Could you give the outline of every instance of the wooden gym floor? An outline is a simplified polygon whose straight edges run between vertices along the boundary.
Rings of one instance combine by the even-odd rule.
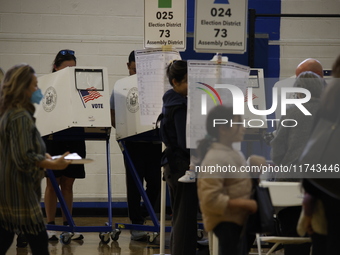
[[[103,244],[100,240],[98,232],[87,232],[83,233],[84,239],[80,241],[72,241],[67,246],[59,241],[49,242],[50,255],[147,255],[160,254],[159,237],[152,243],[149,243],[145,241],[134,241],[130,239],[130,230],[122,230],[117,241],[111,241],[107,244]],[[108,220],[107,217],[73,217],[74,220],[77,226],[104,226]],[[6,255],[32,255],[29,247],[23,248],[17,248],[16,245],[16,237],[15,237],[11,246]],[[118,223],[129,223],[129,219],[126,217],[114,217],[112,220],[113,224]],[[165,240],[165,254],[170,254],[169,247],[169,243],[170,233],[166,233]],[[197,255],[204,255],[208,254],[207,247],[203,246],[203,248],[197,251]],[[257,254],[257,249],[253,249],[249,254]],[[56,224],[61,224],[61,218],[57,218]],[[283,255],[283,250],[276,252],[277,255]],[[166,220],[166,226],[170,226],[171,222]],[[146,225],[152,225],[152,221],[148,221]],[[206,233],[203,238],[206,239]],[[57,232],[59,237],[60,232]]]
[[[122,230],[118,240],[114,241],[110,240],[109,244],[102,244],[99,237],[99,233],[95,232],[88,232],[82,233],[85,238],[81,241],[71,241],[71,243],[67,245],[63,244],[59,241],[51,242],[49,244],[50,255],[124,255],[145,255],[158,254],[160,253],[159,246],[159,236],[155,242],[151,243],[139,241],[134,241],[130,240],[130,230]],[[107,221],[107,217],[74,217],[74,220],[77,226],[104,226]],[[7,255],[31,255],[30,248],[16,248],[16,236],[11,247],[7,253]],[[122,223],[129,223],[128,217],[120,217],[118,218],[113,218],[113,224],[117,222]],[[169,242],[169,233],[166,233],[165,247],[165,255],[170,253],[168,248]],[[170,221],[167,221],[166,225],[170,225]],[[152,225],[151,221],[146,224]],[[60,224],[57,219],[57,224]]]

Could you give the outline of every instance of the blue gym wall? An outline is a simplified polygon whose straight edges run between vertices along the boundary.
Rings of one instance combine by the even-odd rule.
[[[280,38],[280,17],[257,17],[255,23],[255,39],[254,62],[254,68],[263,68],[265,78],[278,78],[280,74],[280,50],[279,46],[272,42],[278,41]],[[186,51],[181,53],[181,57],[186,60],[193,59],[210,60],[216,53],[196,53],[193,48],[193,44],[195,5],[195,0],[187,0],[187,30],[188,34]],[[281,0],[249,0],[248,5],[248,9],[255,9],[256,14],[281,14]],[[263,142],[254,142],[246,142],[242,143],[242,151],[247,157],[250,154],[260,154],[270,160],[270,147]],[[241,64],[248,65],[249,52],[245,52],[244,54],[223,54],[223,56],[228,56],[229,61],[235,62]],[[269,83],[267,79],[265,86],[267,108],[270,108],[272,101],[271,97],[272,93],[272,88],[276,79],[270,79],[271,83]],[[267,38],[262,38],[265,34]],[[273,43],[269,45],[269,40]]]
[[[280,18],[257,17],[255,25],[255,34],[264,34],[268,35],[268,40],[264,39],[256,39],[255,46],[255,61],[254,68],[263,68],[265,73],[265,77],[279,77],[279,61],[280,53],[278,45],[269,45],[266,48],[268,41],[280,40]],[[281,0],[271,0],[267,1],[263,0],[249,0],[248,5],[248,9],[255,9],[256,14],[281,14]],[[214,54],[210,53],[196,53],[193,49],[193,37],[189,36],[187,42],[187,50],[181,54],[183,59],[211,59]],[[194,32],[194,24],[195,4],[195,0],[187,0],[187,31],[189,35],[195,33]],[[228,56],[229,60],[238,63],[248,65],[248,52],[241,54],[222,54]]]

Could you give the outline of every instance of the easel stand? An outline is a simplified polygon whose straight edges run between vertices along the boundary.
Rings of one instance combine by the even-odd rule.
[[[143,185],[138,176],[136,169],[127,149],[125,145],[125,141],[129,139],[119,139],[118,142],[126,160],[128,164],[128,168],[131,172],[136,185],[142,197],[153,224],[153,226],[145,225],[130,224],[120,223],[116,223],[115,227],[118,229],[137,230],[146,231],[152,233],[148,233],[148,241],[151,243],[155,241],[159,232],[160,234],[160,244],[159,242],[160,250],[160,255],[165,255],[164,251],[165,249],[165,232],[171,232],[171,227],[165,226],[166,204],[166,182],[162,178],[163,174],[161,174],[161,192],[160,219],[159,223],[154,211],[154,210],[144,189]],[[198,239],[203,239],[203,224],[198,222]]]
[[[146,208],[150,216],[153,226],[147,225],[130,224],[122,223],[116,223],[116,229],[137,230],[150,232],[148,234],[148,240],[150,243],[154,242],[158,234],[161,230],[161,228],[153,208],[148,197],[141,181],[138,176],[137,171],[128,151],[125,144],[126,139],[118,140],[119,145],[125,158],[128,165],[128,171],[131,171],[131,174],[140,194],[141,195]],[[163,196],[161,193],[161,221],[162,219],[162,213],[164,213],[163,219],[165,223],[165,191]],[[166,227],[164,231],[170,232],[172,227]],[[165,186],[160,189],[165,190],[166,185]],[[162,184],[163,186],[163,181]],[[164,195],[164,200],[163,198]]]
[[[105,223],[105,226],[88,226],[86,227],[76,226],[74,222],[71,214],[67,206],[58,184],[52,170],[48,169],[47,168],[47,172],[56,194],[60,204],[62,210],[69,224],[68,226],[53,225],[47,224],[46,226],[48,230],[62,231],[63,232],[60,236],[61,242],[65,244],[69,244],[74,232],[98,232],[100,233],[99,237],[102,242],[106,244],[110,241],[110,236],[113,241],[117,241],[121,232],[119,229],[112,229],[112,214],[111,181],[110,154],[109,137],[110,139],[110,128],[87,128],[93,131],[98,131],[93,133],[89,132],[85,132],[84,136],[75,138],[74,137],[68,138],[62,135],[62,131],[59,137],[57,134],[57,139],[62,140],[73,140],[77,139],[90,140],[106,140],[107,176],[108,198],[108,222]]]

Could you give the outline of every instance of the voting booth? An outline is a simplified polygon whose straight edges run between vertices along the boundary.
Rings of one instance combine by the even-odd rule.
[[[120,223],[116,223],[116,228],[126,229],[130,229],[148,231],[148,241],[153,242],[158,235],[160,228],[159,223],[152,206],[146,193],[142,182],[140,180],[135,165],[125,144],[126,141],[160,142],[158,136],[155,135],[155,119],[154,123],[147,124],[143,124],[141,120],[140,109],[140,99],[138,89],[137,75],[131,75],[117,81],[114,86],[115,119],[116,127],[116,138],[119,145],[125,158],[126,164],[130,165],[128,171],[132,171],[132,176],[150,216],[154,226]],[[158,115],[162,109],[159,108]]]
[[[44,96],[42,101],[36,110],[36,124],[42,136],[53,134],[72,128],[81,127],[85,128],[87,132],[92,132],[91,128],[111,128],[110,115],[110,109],[109,100],[110,94],[108,82],[107,69],[102,67],[68,67],[64,69],[38,78],[38,85],[41,89]]]
[[[109,99],[110,95],[107,70],[105,67],[68,67],[57,72],[42,76],[38,78],[38,84],[44,96],[41,102],[36,108],[36,125],[42,136],[53,136],[53,140],[101,140],[106,141],[107,165],[108,207],[108,222],[106,226],[90,227],[81,227],[75,226],[74,222],[65,202],[55,178],[52,170],[47,170],[49,176],[63,211],[66,216],[69,226],[65,226],[47,225],[47,229],[51,230],[62,231],[61,240],[65,245],[69,243],[74,232],[102,232],[99,236],[102,242],[107,243],[111,238],[117,240],[120,232],[112,229],[111,188],[111,179],[109,141],[111,128]]]
[[[166,77],[166,67],[171,61],[181,59],[179,53],[171,48],[167,49],[154,48],[154,49],[135,50],[135,54],[137,74],[126,77],[119,80],[115,83],[114,88],[115,115],[116,131],[116,137],[122,151],[126,163],[136,186],[143,200],[143,202],[152,220],[153,226],[121,223],[116,223],[116,228],[127,229],[142,230],[148,232],[148,241],[153,242],[162,228],[161,228],[152,206],[141,181],[136,167],[137,163],[136,155],[132,158],[130,155],[137,154],[132,152],[132,146],[126,146],[130,141],[144,143],[154,151],[149,154],[144,154],[145,158],[140,161],[150,161],[160,163],[161,159],[151,154],[157,151],[159,146],[159,155],[161,152],[161,142],[156,129],[156,121],[162,109],[162,99],[164,92],[171,87]],[[165,186],[161,180],[161,169],[159,166],[159,180],[162,184],[161,193],[165,198]],[[170,226],[165,229],[170,232]],[[150,158],[146,157],[150,154]]]
[[[154,129],[155,125],[142,125],[141,123],[140,112],[139,97],[137,81],[137,75],[132,75],[121,79],[116,82],[114,88],[115,113],[116,125],[116,136],[117,140],[123,139],[143,133]]]

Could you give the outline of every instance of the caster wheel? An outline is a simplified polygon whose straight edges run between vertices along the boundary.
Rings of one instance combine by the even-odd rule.
[[[111,238],[113,241],[117,241],[119,238],[120,233],[121,235],[121,230],[117,229],[115,229],[111,234]]]
[[[108,244],[110,241],[110,233],[108,232],[101,232],[100,234],[99,232],[99,237],[102,243],[104,244]]]
[[[204,236],[203,230],[202,229],[198,229],[197,232],[197,236],[198,240],[202,240]]]
[[[154,233],[148,233],[148,242],[150,243],[154,243],[158,235],[158,233],[156,232],[152,232]]]
[[[60,242],[63,244],[70,244],[72,236],[73,236],[73,233],[69,232],[63,232],[62,234],[61,232],[60,238]]]

